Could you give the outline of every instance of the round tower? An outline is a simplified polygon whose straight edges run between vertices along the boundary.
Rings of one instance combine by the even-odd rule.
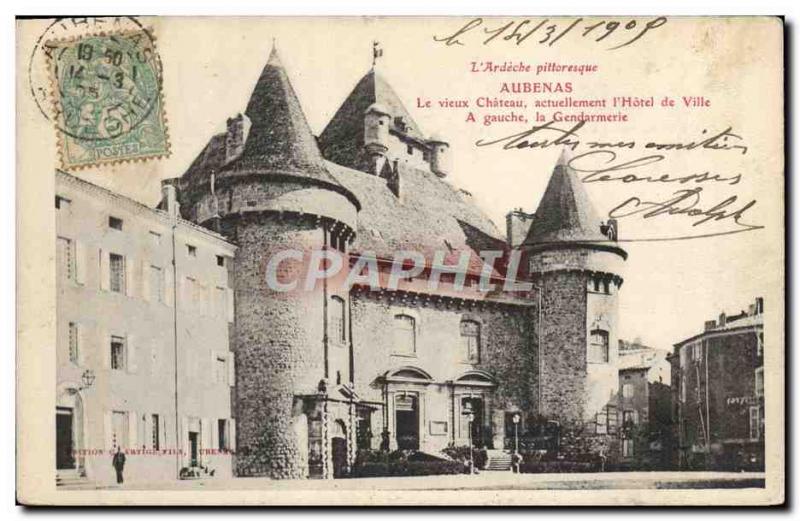
[[[312,252],[332,246],[342,249],[354,239],[359,201],[329,173],[277,52],[273,50],[253,92],[245,113],[251,124],[239,156],[221,167],[214,180],[222,233],[238,246],[234,266],[235,315],[236,407],[236,442],[235,471],[237,476],[266,476],[274,478],[306,478],[311,473],[328,478],[331,473],[329,420],[325,405],[325,382],[330,378],[326,329],[328,289],[323,283],[306,292],[304,288],[305,266]],[[203,224],[207,198],[212,196],[206,183],[188,189],[196,194],[197,221]],[[284,291],[268,281],[267,267],[272,259],[279,283],[297,282],[297,290]],[[288,249],[299,253],[303,259],[287,258],[276,264],[273,260]]]
[[[621,273],[627,254],[616,242],[616,231],[606,234],[608,227],[597,215],[576,172],[569,165],[569,154],[565,148],[558,160],[524,242],[521,247],[528,259],[529,273],[541,297],[538,352],[539,364],[538,402],[540,414],[558,421],[596,423],[595,432],[602,435],[608,432],[608,413],[616,414],[613,405],[618,389],[617,353],[618,341],[618,293],[622,283]]]
[[[452,160],[449,143],[446,142],[437,135],[433,135],[428,141],[430,148],[430,163],[431,171],[439,177],[444,178],[449,174],[452,168]]]

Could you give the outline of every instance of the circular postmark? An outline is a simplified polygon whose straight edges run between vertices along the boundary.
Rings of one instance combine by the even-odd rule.
[[[99,18],[59,18],[52,22],[38,39],[32,51],[28,70],[31,93],[41,113],[56,126],[59,131],[82,142],[107,142],[132,131],[148,120],[160,109],[161,83],[161,65],[152,33],[133,17]]]

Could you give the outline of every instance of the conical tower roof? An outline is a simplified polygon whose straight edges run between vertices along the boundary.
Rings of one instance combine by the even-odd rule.
[[[325,158],[343,165],[359,168],[364,142],[364,114],[371,105],[376,104],[392,118],[392,124],[395,128],[413,139],[425,140],[423,133],[389,83],[373,68],[362,77],[339,108],[320,136],[319,143]],[[405,126],[401,129],[396,128],[395,118],[400,118]]]
[[[241,157],[229,165],[227,170],[282,175],[303,178],[325,185],[343,193],[355,201],[355,196],[339,184],[326,168],[324,160],[276,49],[274,47],[249,100],[245,113],[251,122]]]
[[[545,192],[536,211],[532,227],[523,244],[530,245],[564,242],[608,241],[600,230],[601,220],[590,201],[581,181],[575,171],[568,164],[571,157],[567,148],[564,148],[551,176]]]

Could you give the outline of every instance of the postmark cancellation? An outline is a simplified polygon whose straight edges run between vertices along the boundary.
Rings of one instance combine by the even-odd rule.
[[[143,28],[139,30],[90,34],[70,39],[47,42],[55,124],[58,131],[58,151],[62,168],[69,170],[117,162],[143,160],[168,156],[170,150],[166,117],[162,98],[161,65],[151,33]]]

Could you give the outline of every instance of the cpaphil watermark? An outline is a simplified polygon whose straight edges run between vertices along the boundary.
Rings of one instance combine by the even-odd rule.
[[[525,265],[522,251],[483,250],[477,253],[471,250],[422,252],[411,250],[401,250],[389,257],[381,257],[370,251],[346,254],[334,249],[323,248],[310,250],[290,249],[281,250],[269,256],[264,267],[264,280],[268,289],[280,293],[316,291],[322,285],[348,290],[354,287],[366,288],[372,291],[409,289],[414,288],[430,291],[496,293],[516,294],[530,292],[534,286],[525,276]]]

